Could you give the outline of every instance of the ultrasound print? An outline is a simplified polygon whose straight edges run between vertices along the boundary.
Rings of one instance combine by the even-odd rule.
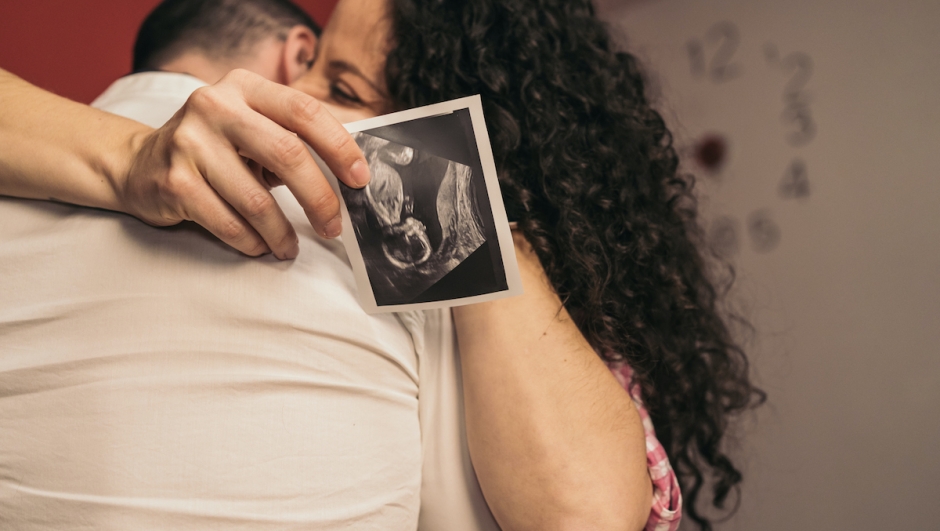
[[[354,137],[365,155],[372,174],[372,181],[363,189],[341,188],[362,254],[377,306],[404,304],[417,301],[437,283],[463,263],[487,242],[473,171],[470,166],[368,133],[353,133]],[[480,291],[481,287],[468,286],[465,280],[454,294],[452,287],[445,298],[473,295]],[[493,277],[491,272],[483,277]]]

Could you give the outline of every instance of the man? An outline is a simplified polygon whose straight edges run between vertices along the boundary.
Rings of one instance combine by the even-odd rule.
[[[341,243],[314,235],[298,202],[284,189],[274,189],[275,197],[300,234],[300,256],[293,262],[245,259],[193,224],[157,230],[119,214],[0,198],[0,416],[0,529],[413,529],[417,526],[423,463],[441,460],[424,454],[449,445],[426,440],[428,431],[446,425],[449,442],[458,438],[460,422],[454,361],[439,354],[453,347],[448,325],[425,326],[431,314],[365,315],[356,300],[354,280]],[[315,28],[281,0],[168,0],[144,24],[135,51],[135,73],[115,82],[94,105],[157,126],[170,117],[194,90],[234,66],[247,67],[288,82],[312,57]],[[146,35],[168,26],[178,28],[177,36],[163,45]],[[458,495],[482,503],[476,483],[455,485]],[[207,30],[251,37],[247,42],[194,36]],[[479,517],[451,512],[455,530]],[[456,441],[449,452],[469,466]],[[418,401],[418,379],[422,381],[422,403]]]
[[[158,5],[143,22],[134,44],[133,73],[116,81],[92,105],[158,128],[164,124],[197,87],[215,83],[231,70],[239,68],[251,71],[278,83],[289,84],[300,78],[309,68],[313,58],[320,27],[301,9],[287,0],[167,0]]]
[[[421,496],[420,529],[496,529],[472,471],[466,446],[451,323],[439,313],[365,316],[355,299],[355,285],[341,243],[317,238],[295,198],[282,188],[271,191],[301,235],[297,261],[246,260],[194,225],[159,231],[117,214],[0,198],[0,415],[0,529],[66,529],[231,528],[244,529],[337,528],[414,529]],[[284,82],[308,66],[318,28],[291,3],[275,0],[166,0],[144,23],[135,50],[135,73],[118,80],[94,103],[98,107],[157,127],[174,114],[192,92],[232,66],[271,73],[252,53],[277,57]],[[234,40],[206,38],[200,32],[245,35],[253,46]],[[159,28],[175,27],[172,40]]]

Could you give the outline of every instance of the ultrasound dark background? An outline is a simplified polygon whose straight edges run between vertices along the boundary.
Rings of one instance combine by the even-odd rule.
[[[369,274],[378,307],[382,306],[448,300],[508,290],[508,285],[497,236],[495,223],[483,173],[482,165],[473,130],[469,109],[462,109],[452,113],[419,119],[363,131],[365,133],[413,148],[417,151],[451,160],[470,167],[472,174],[470,186],[473,192],[482,230],[486,241],[459,265],[426,290],[406,300],[400,296],[382,296],[384,275]],[[436,209],[436,202],[416,199],[414,206],[415,217],[419,219],[437,219],[436,212],[421,212],[428,209]],[[428,234],[433,246],[440,242],[440,228],[429,224]],[[350,205],[350,194],[361,193],[343,185],[343,194]],[[363,248],[363,258],[369,253]]]

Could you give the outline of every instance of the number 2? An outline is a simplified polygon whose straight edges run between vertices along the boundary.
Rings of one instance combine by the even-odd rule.
[[[689,56],[691,73],[695,77],[702,77],[707,74],[714,83],[722,83],[732,80],[740,75],[740,65],[731,62],[740,44],[740,33],[736,25],[728,21],[722,21],[712,26],[705,34],[705,41],[719,45],[709,63],[706,58],[705,47],[700,39],[691,39],[686,44],[686,50]]]

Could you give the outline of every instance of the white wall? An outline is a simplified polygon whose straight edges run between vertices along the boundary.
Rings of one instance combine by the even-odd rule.
[[[707,220],[722,217],[739,232],[738,252],[728,251],[741,274],[734,298],[745,306],[759,333],[750,351],[758,380],[770,397],[742,441],[745,484],[743,505],[737,516],[719,529],[776,531],[940,529],[940,320],[940,0],[794,0],[771,2],[739,0],[653,0],[621,4],[607,0],[604,15],[624,29],[629,47],[648,63],[663,98],[662,108],[686,151],[708,131],[726,136],[730,147],[728,163],[714,176],[690,163],[688,168],[700,176]],[[799,51],[812,59],[813,74],[792,99],[815,124],[815,135],[794,146],[786,138],[799,124],[783,120],[786,87],[794,72],[782,58]],[[795,157],[805,162],[809,197],[782,197],[779,183]],[[709,30],[724,20],[738,30],[738,45],[729,59],[738,76],[722,81],[715,57],[721,47],[730,52],[734,31]],[[704,53],[706,74],[695,76],[687,45],[696,38]],[[753,241],[747,220],[758,211],[765,213],[760,246]],[[776,61],[767,44],[778,50]]]

